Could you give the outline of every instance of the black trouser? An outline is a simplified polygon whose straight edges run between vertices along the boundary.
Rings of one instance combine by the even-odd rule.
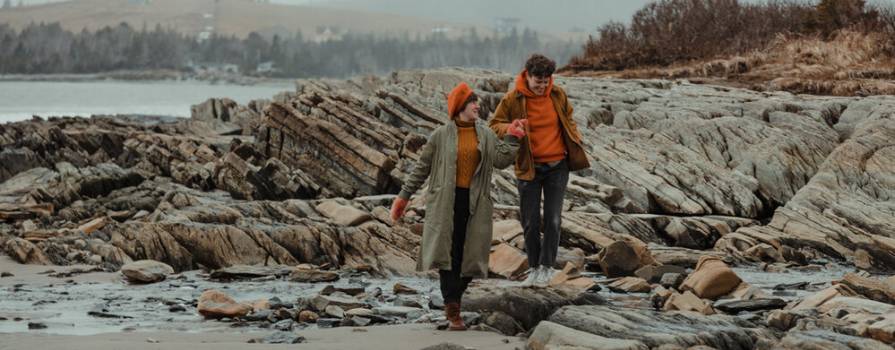
[[[552,268],[555,263],[559,246],[561,223],[561,217],[564,195],[569,178],[569,169],[567,160],[563,160],[552,167],[545,164],[535,164],[535,178],[530,181],[518,180],[517,185],[520,197],[520,213],[522,226],[524,231],[525,247],[530,267],[547,266]],[[542,193],[544,198],[543,213],[543,240],[541,236],[542,225],[541,214],[541,199]]]
[[[467,226],[470,214],[469,201],[469,189],[457,187],[455,193],[453,227],[451,253],[451,270],[439,270],[441,291],[445,303],[459,303],[472,278],[470,277],[461,277],[461,273]]]

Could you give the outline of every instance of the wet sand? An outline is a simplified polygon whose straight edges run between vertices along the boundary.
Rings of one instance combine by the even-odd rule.
[[[195,350],[208,349],[218,350],[255,348],[259,349],[293,347],[305,349],[418,349],[447,342],[477,349],[524,349],[524,339],[504,336],[496,333],[476,331],[458,332],[438,331],[432,323],[322,329],[312,327],[292,331],[307,339],[306,343],[291,345],[267,344],[248,344],[249,340],[262,338],[276,332],[255,327],[231,328],[228,323],[204,319],[193,312],[173,314],[144,300],[148,295],[169,298],[186,298],[208,287],[221,288],[243,300],[250,296],[307,294],[326,284],[307,285],[285,282],[248,282],[218,283],[205,281],[197,277],[198,271],[184,273],[195,282],[167,281],[151,285],[133,286],[123,282],[120,273],[93,272],[61,278],[48,276],[47,271],[63,272],[78,269],[89,270],[91,266],[51,266],[18,264],[6,255],[0,255],[0,272],[14,273],[13,277],[0,278],[0,318],[7,318],[0,321],[0,349],[88,349],[92,350],[185,349]],[[120,320],[90,317],[86,314],[95,304],[114,299],[115,314],[130,315],[134,319]],[[405,280],[423,290],[432,282],[424,279]],[[28,322],[40,322],[48,325],[46,329],[28,330]],[[374,284],[388,285],[392,280],[373,280]]]
[[[524,340],[517,337],[506,337],[495,333],[474,331],[458,332],[437,331],[432,324],[411,324],[409,325],[377,326],[358,328],[310,329],[295,332],[307,339],[307,343],[289,345],[271,344],[247,344],[250,339],[263,337],[269,334],[260,332],[240,333],[207,332],[199,333],[169,332],[139,332],[102,334],[87,336],[69,336],[38,334],[0,334],[0,349],[36,349],[99,350],[125,349],[130,350],[157,349],[224,350],[235,349],[277,349],[290,348],[315,350],[370,349],[416,350],[446,342],[477,349],[511,350],[524,348]]]
[[[224,291],[239,301],[249,301],[276,296],[284,300],[315,295],[328,283],[308,284],[282,280],[223,282],[209,280],[201,271],[183,272],[180,277],[149,285],[132,285],[123,281],[120,273],[93,272],[60,278],[47,275],[48,270],[59,272],[92,268],[88,266],[60,266],[20,265],[4,255],[0,255],[0,272],[11,272],[16,276],[0,278],[0,349],[85,349],[96,350],[119,349],[209,349],[282,348],[287,346],[305,349],[417,349],[448,342],[476,349],[524,349],[526,339],[479,331],[455,332],[437,331],[433,323],[426,323],[321,329],[315,325],[298,327],[291,332],[306,338],[306,343],[291,345],[247,344],[249,340],[263,338],[277,331],[254,325],[235,328],[233,323],[202,319],[189,304],[204,290],[212,288]],[[749,268],[735,268],[736,272],[746,281],[770,293],[775,293],[773,286],[779,283],[806,282],[815,283],[814,287],[779,296],[788,300],[804,296],[829,285],[829,281],[839,278],[850,269],[840,268],[772,273]],[[363,283],[368,288],[390,289],[397,281],[420,291],[421,298],[438,292],[436,280],[421,278],[397,278],[383,279],[353,277],[340,280],[335,285]],[[620,294],[603,291],[602,295],[616,304],[639,308],[647,307],[648,294]],[[92,317],[86,313],[97,305],[105,305],[110,314],[126,316],[120,319]],[[186,305],[188,311],[170,312],[165,301]],[[28,322],[39,322],[47,325],[46,329],[28,330]],[[475,282],[499,285],[508,281],[488,279]]]
[[[85,265],[55,266],[41,265],[29,265],[19,264],[7,255],[0,254],[0,272],[9,272],[15,275],[11,277],[0,278],[0,287],[6,287],[18,284],[35,285],[57,284],[69,280],[79,283],[97,282],[102,283],[119,283],[121,278],[119,273],[105,272],[92,272],[83,274],[79,274],[66,278],[49,277],[45,272],[52,270],[58,272],[70,271],[75,269],[90,270],[95,266]],[[4,290],[0,290],[0,294],[9,292]]]

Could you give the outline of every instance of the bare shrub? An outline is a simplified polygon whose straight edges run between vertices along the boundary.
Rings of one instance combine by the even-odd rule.
[[[749,3],[736,0],[656,0],[634,13],[629,26],[616,22],[608,23],[598,28],[598,36],[590,38],[584,47],[583,54],[572,59],[568,68],[574,69],[617,70],[645,66],[668,66],[673,64],[716,59],[729,56],[743,55],[772,46],[779,38],[818,37],[822,40],[834,40],[841,31],[889,34],[878,40],[890,42],[883,47],[888,50],[895,46],[895,10],[892,6],[868,5],[865,0],[823,0],[819,2],[806,0],[770,0],[759,3]]]

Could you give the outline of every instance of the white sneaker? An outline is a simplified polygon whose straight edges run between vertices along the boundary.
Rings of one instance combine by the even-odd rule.
[[[540,279],[541,270],[538,266],[538,268],[532,268],[528,270],[528,275],[526,279],[519,285],[522,287],[530,287],[534,286],[536,282]]]
[[[555,270],[547,266],[540,266],[538,270],[540,271],[537,275],[538,279],[534,281],[534,285],[542,288],[547,287],[554,276]]]

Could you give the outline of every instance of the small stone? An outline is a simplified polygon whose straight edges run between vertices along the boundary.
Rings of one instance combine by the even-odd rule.
[[[328,305],[325,309],[325,314],[337,318],[343,318],[345,314],[344,310],[340,307],[335,305]]]
[[[330,328],[339,327],[341,324],[341,319],[333,318],[321,318],[317,320],[317,324],[319,328]]]
[[[169,312],[185,312],[186,310],[186,309],[183,305],[177,304],[178,305],[173,305],[169,307]]]
[[[667,288],[678,288],[684,280],[686,276],[680,273],[665,273],[661,278],[659,284]]]
[[[320,293],[322,295],[330,295],[336,292],[340,292],[352,296],[356,296],[365,293],[365,287],[359,284],[353,284],[347,286],[341,287],[337,287],[330,285],[326,286]]]
[[[674,293],[667,298],[663,309],[666,311],[678,310],[683,311],[693,311],[708,315],[714,314],[714,311],[711,306],[697,296],[691,291],[687,291],[682,294]]]
[[[521,275],[529,267],[527,259],[523,251],[506,243],[499,243],[492,251],[489,256],[489,271],[494,274],[502,276],[508,279]]]
[[[155,339],[151,338],[147,338],[146,341],[146,342],[155,344],[159,343],[159,341]]]
[[[336,288],[332,285],[328,285],[321,289],[322,290],[318,293],[321,295],[327,296],[333,294],[335,291],[336,293]]]
[[[391,316],[404,317],[408,317],[409,314],[422,310],[418,308],[398,306],[381,306],[373,309],[374,313],[378,315]]]
[[[395,294],[419,294],[416,290],[405,285],[400,283],[396,283],[393,288]]]
[[[368,318],[357,316],[355,316],[350,319],[352,324],[355,326],[362,327],[367,326],[371,324],[372,320]]]
[[[260,339],[253,339],[248,342],[250,343],[275,344],[297,344],[306,342],[306,338],[298,335],[291,332],[283,331],[279,331],[281,332],[274,333],[264,338]]]
[[[686,278],[681,285],[681,290],[688,291],[692,291],[698,298],[715,299],[736,289],[742,281],[720,258],[706,255],[701,257],[696,267],[695,271]]]
[[[304,310],[299,313],[299,322],[306,323],[316,323],[319,318],[318,314],[312,311],[308,310]]]
[[[106,225],[106,217],[101,217],[90,221],[80,226],[80,227],[77,229],[85,234],[90,234],[100,229]]]
[[[638,269],[645,265],[644,262],[651,260],[649,256],[649,251],[645,249],[641,249],[631,242],[625,241],[616,241],[605,247],[598,255],[599,263],[603,272],[606,276],[611,278],[618,277],[632,276]]]
[[[0,278],[10,277],[14,277],[14,274],[13,274],[9,272],[4,272],[0,273]]]
[[[276,322],[273,326],[273,328],[277,330],[284,331],[290,331],[292,330],[294,325],[294,321],[290,319],[287,319]]]
[[[274,310],[282,308],[293,308],[294,305],[291,303],[283,302],[280,298],[276,297],[275,297],[268,299],[268,304],[269,308]]]
[[[294,319],[296,316],[295,311],[287,309],[281,308],[274,311],[273,310],[273,315],[276,319],[280,320],[289,319]]]
[[[45,329],[49,327],[46,326],[46,324],[39,322],[29,322],[28,325],[28,329],[31,330]]]
[[[244,317],[252,310],[252,306],[242,303],[238,303],[225,293],[215,290],[206,290],[200,297],[197,304],[198,312],[206,318]]]
[[[367,317],[372,316],[375,314],[373,310],[368,309],[364,308],[357,308],[346,311],[345,314],[347,316],[358,316]]]
[[[246,321],[250,321],[254,322],[261,321],[268,321],[272,319],[273,313],[271,310],[257,310],[243,317]]]
[[[141,260],[124,265],[121,269],[121,272],[129,281],[137,283],[153,283],[162,281],[169,275],[174,273],[174,270],[171,266],[164,263],[152,260]]]
[[[37,225],[31,220],[26,220],[22,222],[21,226],[24,233],[28,233],[32,231],[34,231],[38,229]]]
[[[392,303],[393,305],[398,306],[402,306],[418,308],[423,308],[423,307],[417,298],[411,297],[413,296],[399,295]]]
[[[651,291],[651,287],[649,283],[645,280],[641,278],[637,277],[625,277],[619,279],[608,285],[608,287],[611,291],[621,293],[647,293]]]

